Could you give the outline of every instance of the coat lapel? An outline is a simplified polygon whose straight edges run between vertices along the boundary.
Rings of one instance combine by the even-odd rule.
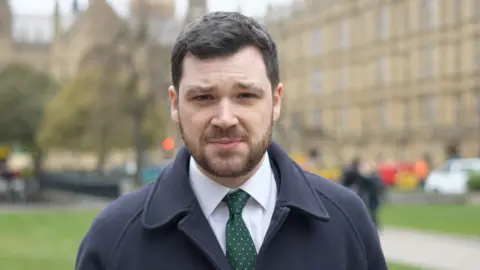
[[[142,220],[143,226],[147,229],[152,230],[176,223],[179,230],[185,234],[195,245],[198,249],[202,251],[216,269],[229,269],[228,262],[217,240],[211,227],[203,213],[190,185],[188,172],[190,155],[185,147],[179,151],[173,163],[167,166],[154,184],[153,188],[147,199],[144,209]]]

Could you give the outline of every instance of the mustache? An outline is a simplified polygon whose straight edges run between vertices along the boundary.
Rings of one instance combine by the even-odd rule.
[[[240,139],[244,140],[248,138],[247,133],[237,128],[225,129],[227,130],[223,129],[216,128],[208,131],[204,134],[204,140],[207,141],[213,140],[228,139]]]

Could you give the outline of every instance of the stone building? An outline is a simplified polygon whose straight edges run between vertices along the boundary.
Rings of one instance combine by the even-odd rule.
[[[175,17],[175,0],[130,0],[130,14],[118,14],[112,6],[105,0],[89,0],[89,6],[83,10],[80,9],[76,0],[71,0],[71,11],[66,15],[59,12],[58,0],[52,16],[13,14],[8,0],[0,0],[0,68],[4,67],[10,63],[27,63],[40,70],[48,72],[60,81],[68,81],[73,77],[83,68],[100,64],[105,60],[105,56],[115,42],[115,38],[123,31],[134,33],[136,25],[147,17],[149,33],[149,42],[140,48],[136,54],[137,67],[141,76],[141,88],[159,90],[164,92],[166,114],[169,108],[167,97],[167,89],[171,82],[169,66],[170,50],[175,39],[188,20],[207,12],[207,0],[188,0],[189,7],[185,21]],[[176,128],[173,124],[167,128],[170,136],[179,138]],[[115,49],[121,49],[121,42],[117,42],[120,47]]]
[[[72,11],[67,15],[60,14],[57,3],[53,16],[13,14],[7,0],[0,0],[0,65],[4,66],[12,62],[26,62],[42,70],[51,72],[54,76],[61,80],[70,78],[75,75],[82,65],[90,59],[95,59],[95,54],[101,52],[100,47],[105,46],[126,26],[133,28],[142,10],[148,10],[151,32],[154,41],[151,46],[157,48],[170,46],[184,23],[175,18],[175,0],[131,0],[131,13],[128,17],[119,15],[105,0],[90,0],[88,7],[84,10],[79,10],[76,0],[72,0]]]
[[[139,22],[147,17],[150,37],[148,44],[139,50],[138,55],[139,66],[147,82],[154,83],[151,87],[168,87],[170,81],[169,64],[170,49],[176,37],[186,22],[175,17],[175,0],[130,0],[130,12],[128,16],[118,14],[106,0],[89,0],[89,6],[84,10],[80,10],[76,0],[72,0],[71,14],[65,15],[59,13],[58,0],[52,16],[13,14],[8,0],[0,0],[0,68],[12,62],[22,62],[30,64],[40,70],[49,72],[60,81],[70,80],[83,67],[97,64],[105,58],[105,50],[110,50],[114,39],[122,31],[134,31]],[[187,19],[207,11],[207,0],[189,0]],[[146,70],[155,70],[157,74],[146,74]]]
[[[429,152],[437,163],[445,160],[447,149],[457,149],[460,155],[470,157],[480,155],[480,0],[411,0],[393,1],[365,0],[305,0],[288,9],[289,15],[276,20],[277,10],[271,9],[268,24],[279,45],[282,79],[285,85],[284,118],[282,124],[287,133],[291,150],[307,151],[313,148],[318,149],[326,163],[332,165],[346,162],[355,155],[361,155],[371,158],[379,157],[398,160],[414,160]]]

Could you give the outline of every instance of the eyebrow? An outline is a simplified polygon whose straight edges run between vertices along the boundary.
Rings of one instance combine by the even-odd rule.
[[[185,95],[187,96],[191,96],[209,94],[215,91],[215,87],[213,86],[187,86],[185,90]],[[235,82],[232,88],[237,89],[246,90],[254,92],[258,95],[263,95],[265,91],[260,87],[252,83],[239,82]]]
[[[238,82],[234,84],[234,88],[245,90],[248,90],[254,92],[258,95],[263,95],[265,91],[260,87],[252,83],[251,83]]]
[[[214,91],[214,87],[210,87],[194,86],[188,86],[185,91],[185,95],[188,96],[200,95],[205,94],[211,93]]]

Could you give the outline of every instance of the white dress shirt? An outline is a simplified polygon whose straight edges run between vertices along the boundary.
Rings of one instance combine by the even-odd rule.
[[[258,253],[262,244],[267,231],[269,227],[274,210],[277,197],[277,187],[273,173],[270,164],[268,154],[266,153],[261,166],[256,173],[241,186],[239,188],[248,193],[250,197],[243,211],[242,216],[251,235]],[[229,211],[227,205],[222,200],[228,193],[234,190],[217,183],[206,176],[199,170],[198,166],[193,158],[191,158],[189,167],[190,181],[192,188],[207,219],[223,251],[226,252],[226,225],[229,218]]]

